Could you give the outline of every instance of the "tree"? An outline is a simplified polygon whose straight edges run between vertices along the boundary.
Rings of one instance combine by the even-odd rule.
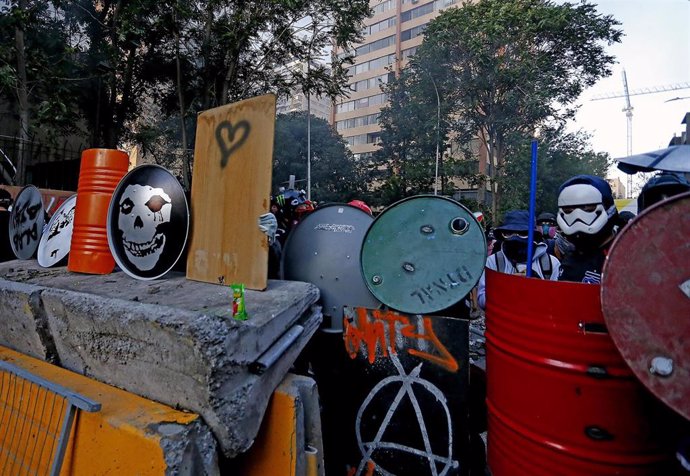
[[[60,0],[40,1],[19,0],[7,13],[0,15],[0,84],[0,97],[17,119],[18,140],[17,172],[16,183],[23,184],[25,180],[26,158],[25,147],[36,132],[40,131],[43,139],[50,140],[66,132],[74,132],[79,116],[73,106],[75,97],[75,85],[80,81],[75,76],[68,33],[58,13]]]
[[[309,74],[287,66],[293,61],[306,61],[323,55],[333,42],[346,48],[360,38],[362,22],[370,12],[368,0],[349,0],[346,6],[339,0],[261,2],[241,0],[178,0],[168,3],[151,0],[126,1],[122,0],[23,0],[0,20],[5,29],[0,34],[7,41],[0,43],[0,86],[13,92],[12,103],[28,129],[35,127],[40,113],[46,118],[62,109],[71,120],[65,122],[91,136],[92,146],[119,147],[126,141],[144,137],[153,144],[155,131],[161,136],[171,134],[170,119],[178,124],[173,138],[185,149],[192,147],[196,115],[203,110],[270,92],[281,95],[298,88],[315,95],[338,96],[347,85],[347,66],[353,62],[351,54],[337,57],[330,70],[321,66],[311,68]],[[62,51],[62,57],[42,55],[50,61],[36,61],[47,46]],[[31,40],[49,27],[53,33],[46,45]],[[62,103],[52,100],[50,87],[61,89]],[[38,77],[46,79],[47,90],[40,89]],[[55,66],[70,66],[55,73]],[[185,164],[185,176],[189,176],[189,164]],[[23,101],[22,90],[27,92],[27,100]]]
[[[451,121],[450,130],[455,140],[468,145],[473,137],[478,137],[487,151],[490,164],[488,181],[493,193],[492,210],[496,213],[501,201],[501,176],[508,149],[508,139],[513,136],[530,136],[538,129],[550,124],[562,123],[575,114],[574,102],[586,87],[593,85],[600,78],[610,75],[613,57],[605,52],[605,45],[619,42],[622,32],[615,27],[620,24],[610,16],[598,15],[594,5],[585,2],[556,4],[549,0],[480,0],[475,3],[464,3],[462,7],[449,9],[430,22],[425,32],[425,38],[416,55],[420,67],[413,71],[418,76],[431,75],[442,92]],[[426,102],[434,102],[429,95]]]
[[[368,160],[368,182],[372,184],[369,199],[374,205],[386,205],[408,196],[433,192],[436,173],[436,154],[439,154],[440,195],[451,195],[455,190],[455,185],[448,177],[465,178],[469,175],[466,165],[469,156],[450,154],[446,146],[448,142],[449,120],[448,103],[444,101],[445,91],[438,86],[433,76],[422,70],[413,56],[407,67],[402,70],[398,78],[393,79],[381,87],[388,97],[388,104],[381,109],[378,121],[381,126],[381,146]]]
[[[582,132],[568,132],[561,128],[548,128],[541,131],[538,146],[537,181],[536,207],[538,211],[556,212],[559,186],[572,176],[586,174],[605,177],[609,168],[613,162],[607,153],[595,153],[589,144],[589,136]],[[500,213],[511,209],[527,209],[529,205],[531,158],[531,137],[522,137],[522,140],[512,139],[502,178],[503,199]]]
[[[362,182],[353,157],[341,136],[325,120],[312,116],[311,121],[312,182],[312,199],[321,202],[346,202],[352,199],[361,198]],[[307,160],[306,155],[307,133],[306,128],[307,116],[304,111],[278,115],[276,122],[272,190],[277,191],[278,187],[287,185],[290,175],[295,175],[298,181],[306,179]]]
[[[350,0],[345,8],[341,0],[293,0],[277,2],[262,2],[227,0],[206,0],[189,2],[175,2],[174,36],[170,36],[167,58],[168,63],[179,63],[175,87],[166,90],[166,96],[162,101],[164,114],[177,115],[183,111],[192,126],[198,112],[214,107],[271,92],[281,96],[300,90],[311,95],[335,97],[343,92],[347,84],[347,66],[352,63],[352,54],[334,57],[329,69],[324,65],[313,65],[307,74],[300,69],[288,67],[293,62],[310,62],[317,57],[321,57],[335,44],[346,47],[360,39],[363,21],[370,13],[368,0]],[[186,127],[182,122],[181,131]]]

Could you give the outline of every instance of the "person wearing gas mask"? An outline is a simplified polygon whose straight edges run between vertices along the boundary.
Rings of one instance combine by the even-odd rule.
[[[500,250],[487,258],[486,267],[495,271],[512,274],[526,275],[527,267],[528,241],[528,234],[530,227],[529,213],[525,210],[513,210],[506,213],[502,224],[494,229],[497,238],[501,242]],[[531,265],[532,271],[532,277],[557,281],[560,271],[560,261],[555,257],[547,253],[547,244],[543,242],[541,230],[536,227],[536,222],[531,223],[534,230],[534,236],[532,244],[533,254]],[[486,300],[486,291],[485,272],[479,279],[477,297],[479,307],[485,310]]]
[[[601,273],[608,250],[620,225],[617,211],[610,186],[606,181],[599,177],[588,175],[579,175],[566,180],[559,189],[557,222],[564,236],[573,247],[563,256],[559,280],[597,284],[601,283]]]

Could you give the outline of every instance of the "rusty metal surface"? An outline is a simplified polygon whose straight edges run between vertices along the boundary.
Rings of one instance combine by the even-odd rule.
[[[638,216],[624,229],[613,244],[604,267],[602,287],[602,310],[610,333],[621,354],[639,380],[656,396],[685,418],[690,420],[690,192],[663,201]]]

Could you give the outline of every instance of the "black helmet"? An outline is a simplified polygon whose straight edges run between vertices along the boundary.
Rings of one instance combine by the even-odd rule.
[[[638,213],[654,204],[663,200],[671,196],[690,191],[690,185],[684,176],[670,172],[663,172],[654,176],[645,184],[640,193],[637,200],[638,206]]]
[[[555,214],[548,212],[542,212],[537,216],[536,220],[537,224],[541,224],[543,222],[551,222],[556,225],[556,218]]]

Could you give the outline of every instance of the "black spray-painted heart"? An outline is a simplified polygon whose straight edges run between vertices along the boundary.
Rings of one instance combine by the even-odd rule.
[[[231,122],[227,121],[222,121],[217,127],[215,133],[221,154],[221,169],[226,166],[232,153],[240,147],[246,140],[249,135],[251,128],[250,124],[245,119],[233,126]]]

